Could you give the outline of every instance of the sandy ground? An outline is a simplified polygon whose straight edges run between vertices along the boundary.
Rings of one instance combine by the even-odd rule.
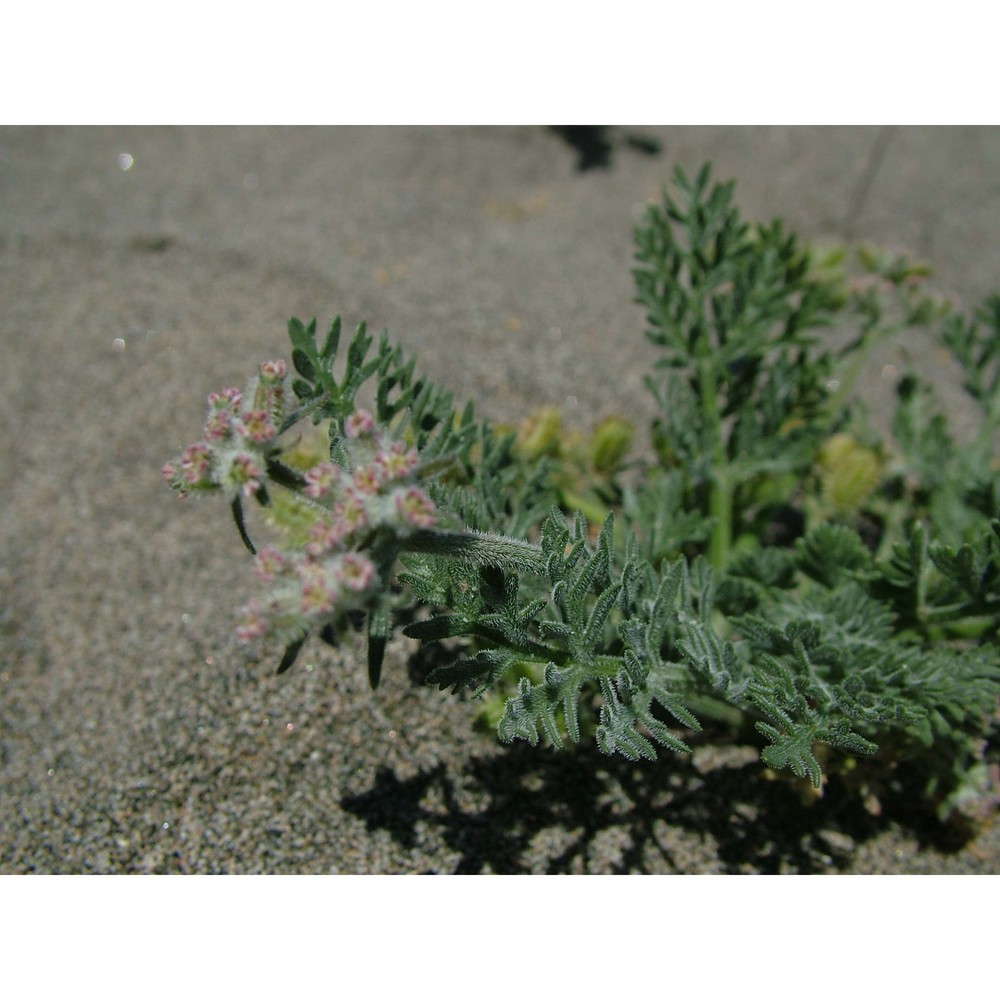
[[[295,670],[281,677],[234,642],[232,612],[255,588],[224,504],[180,504],[160,483],[160,465],[199,433],[206,393],[242,381],[260,359],[286,353],[285,323],[290,315],[383,326],[420,357],[424,372],[496,420],[516,419],[532,406],[554,403],[583,428],[610,412],[649,417],[640,379],[651,356],[631,294],[631,229],[677,163],[691,170],[711,158],[720,178],[736,177],[740,204],[750,219],[780,215],[810,241],[862,240],[906,248],[934,263],[938,285],[973,305],[1000,283],[1000,129],[767,128],[639,129],[663,146],[655,156],[616,143],[608,167],[579,172],[575,150],[545,128],[0,129],[0,275],[3,357],[0,367],[0,590],[0,872],[356,872],[1000,872],[997,829],[955,853],[901,809],[878,820],[829,797],[807,809],[786,784],[761,782],[754,755],[640,766],[604,758],[590,748],[564,754],[503,747],[472,730],[472,706],[409,680],[411,644],[394,642],[379,692],[368,691],[361,648],[308,647]],[[865,392],[886,395],[876,358]]]

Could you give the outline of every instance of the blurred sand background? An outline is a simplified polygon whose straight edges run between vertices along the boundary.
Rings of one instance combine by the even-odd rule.
[[[953,853],[902,808],[877,820],[828,798],[806,809],[786,784],[761,782],[753,753],[637,766],[585,749],[563,754],[504,746],[472,730],[473,706],[409,679],[410,642],[393,642],[379,691],[369,692],[360,645],[335,652],[315,643],[284,677],[233,640],[233,610],[255,591],[246,557],[223,503],[180,504],[160,482],[160,465],[199,434],[208,392],[243,381],[259,360],[286,354],[288,316],[365,320],[418,354],[423,372],[496,420],[515,420],[542,403],[556,405],[582,429],[610,413],[650,416],[641,379],[652,356],[631,294],[632,227],[678,163],[690,172],[711,159],[718,179],[737,179],[737,201],[748,219],[782,218],[810,242],[862,241],[906,249],[934,265],[934,284],[972,306],[1000,284],[1000,130],[993,128],[635,128],[661,145],[658,154],[632,148],[615,129],[607,165],[580,171],[578,150],[546,128],[73,128],[0,128],[0,282],[3,359],[0,365],[0,699],[0,872],[998,872],[997,829]],[[876,358],[863,390],[876,411],[890,399]],[[953,371],[918,341],[912,351],[948,387]]]

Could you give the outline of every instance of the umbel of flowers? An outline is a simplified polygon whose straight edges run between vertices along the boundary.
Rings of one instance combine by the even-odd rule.
[[[264,484],[268,459],[275,451],[275,441],[285,415],[287,366],[283,360],[262,362],[257,376],[251,379],[245,392],[229,387],[208,397],[209,410],[201,440],[185,448],[178,459],[166,464],[162,471],[165,481],[182,495],[194,492],[223,490],[230,498],[255,496]]]
[[[339,625],[348,612],[377,607],[399,548],[417,530],[431,528],[438,518],[433,503],[417,483],[418,452],[378,429],[371,413],[358,409],[344,419],[340,453],[342,464],[324,460],[298,476],[278,464],[287,370],[283,361],[264,362],[244,394],[232,388],[209,396],[209,412],[201,440],[185,448],[179,458],[163,467],[163,477],[181,495],[197,491],[223,491],[233,501],[252,496],[266,504],[270,495],[265,484],[277,467],[297,486],[297,510],[306,512],[311,522],[306,545],[287,549],[271,544],[256,551],[254,573],[268,588],[263,597],[253,599],[241,609],[237,637],[243,643],[270,636],[289,646],[312,631]]]

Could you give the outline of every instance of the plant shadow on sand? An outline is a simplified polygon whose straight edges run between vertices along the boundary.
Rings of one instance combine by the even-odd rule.
[[[712,765],[696,767],[690,757],[638,763],[602,755],[594,744],[558,751],[541,751],[518,743],[494,755],[472,758],[458,774],[443,763],[402,780],[390,768],[380,768],[370,791],[342,800],[343,809],[363,820],[370,834],[383,829],[402,847],[410,850],[426,839],[440,840],[459,859],[449,871],[456,874],[707,872],[723,873],[810,874],[849,870],[859,845],[896,824],[926,847],[946,852],[962,847],[962,838],[907,806],[908,795],[899,786],[883,798],[880,817],[866,811],[859,797],[833,776],[820,799],[810,801],[803,782],[765,779],[754,749],[743,745],[711,749]]]
[[[576,172],[581,173],[597,169],[607,170],[612,168],[616,148],[638,152],[646,156],[657,156],[662,150],[659,140],[652,136],[641,132],[613,129],[608,126],[549,126],[549,131],[564,141],[577,155]]]

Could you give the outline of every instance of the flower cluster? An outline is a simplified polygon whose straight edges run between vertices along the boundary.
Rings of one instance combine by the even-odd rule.
[[[364,554],[355,551],[326,553],[320,557],[310,553],[285,553],[273,546],[266,546],[258,552],[254,569],[259,579],[271,586],[266,598],[252,600],[239,611],[240,623],[237,629],[237,638],[242,644],[272,634],[289,643],[341,613],[364,605],[373,595],[379,582],[375,563]]]
[[[359,535],[387,527],[395,536],[404,536],[415,529],[432,527],[436,520],[436,511],[430,499],[416,483],[415,475],[419,462],[418,452],[401,440],[392,440],[377,429],[373,415],[365,410],[357,410],[345,419],[342,445],[346,461],[343,466],[330,462],[321,462],[306,471],[304,493],[313,500],[319,513],[307,551],[314,552],[356,544]]]
[[[201,440],[185,448],[179,457],[163,467],[162,474],[167,483],[183,495],[193,491],[224,490],[230,497],[254,495],[263,486],[268,459],[284,417],[287,366],[283,360],[262,362],[258,374],[249,383],[245,392],[231,387],[208,397],[209,410]]]
[[[438,516],[434,505],[417,481],[418,454],[415,448],[380,431],[372,414],[359,408],[344,419],[337,463],[323,460],[299,476],[300,510],[308,512],[307,536],[298,535],[296,546],[286,551],[270,544],[256,552],[254,574],[269,587],[265,597],[248,602],[241,610],[237,639],[243,643],[269,635],[292,644],[313,629],[337,624],[345,613],[371,607],[385,588],[399,542],[416,530],[433,527]],[[222,491],[231,499],[253,496],[274,510],[268,479],[281,464],[279,437],[285,415],[287,365],[280,360],[264,362],[243,393],[233,387],[208,396],[209,410],[201,438],[163,468],[164,480],[182,495],[198,491]],[[274,523],[280,527],[280,514],[275,512]],[[296,473],[288,472],[294,489]]]
[[[287,552],[269,544],[257,553],[254,572],[269,588],[266,598],[250,601],[242,610],[237,636],[242,643],[270,635],[291,643],[313,629],[335,623],[344,613],[369,606],[385,588],[381,570],[388,571],[381,546],[387,538],[393,541],[384,551],[394,551],[394,542],[419,529],[433,526],[438,515],[432,501],[416,482],[418,453],[402,441],[394,441],[378,431],[372,414],[358,409],[344,420],[343,466],[325,460],[305,472],[303,492],[314,519],[303,547]]]

